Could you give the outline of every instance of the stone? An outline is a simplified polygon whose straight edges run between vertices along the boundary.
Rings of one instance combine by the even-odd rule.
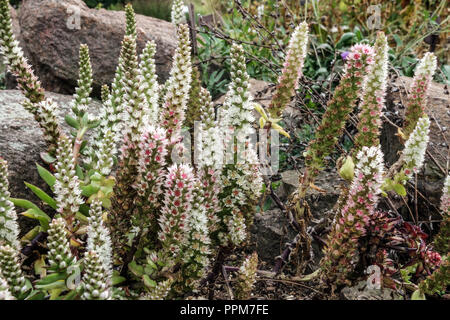
[[[296,234],[293,229],[289,225],[289,221],[282,211],[278,209],[273,209],[261,213],[261,212],[256,213],[253,224],[250,229],[251,235],[251,243],[254,244],[259,259],[273,264],[275,257],[281,254],[284,249],[284,244],[292,240]]]
[[[42,166],[47,167],[40,158],[40,153],[46,151],[46,145],[43,140],[43,134],[38,124],[34,119],[33,115],[24,109],[21,104],[25,98],[19,90],[0,90],[0,156],[8,161],[10,188],[11,196],[15,198],[23,198],[38,204],[45,212],[52,213],[52,209],[41,204],[40,201],[29,189],[25,187],[24,182],[30,183],[39,187],[51,195],[51,192],[45,183],[38,174],[36,167],[36,162]],[[67,132],[68,128],[64,120],[64,116],[70,112],[69,104],[73,96],[69,96],[47,92],[45,97],[52,98],[60,107],[58,116],[59,122]],[[28,231],[31,225],[35,226],[35,221],[21,217],[20,221],[22,228],[22,232]],[[97,111],[102,105],[94,100],[90,106],[91,113]]]
[[[101,85],[111,83],[117,66],[121,44],[125,31],[125,15],[123,11],[110,11],[103,9],[89,9],[82,0],[25,0],[19,10],[20,33],[23,40],[24,50],[44,88],[49,91],[63,93],[73,93],[78,77],[78,55],[80,44],[86,43],[89,47],[93,69],[94,87],[94,94],[99,96]],[[139,54],[148,40],[155,40],[157,47],[155,61],[159,81],[165,81],[169,75],[173,53],[176,47],[176,28],[174,24],[155,18],[137,15],[137,46]]]
[[[317,186],[325,192],[321,192],[315,189],[310,188],[307,195],[311,206],[317,211],[325,211],[331,209],[338,198],[340,193],[340,185],[344,183],[344,181],[338,174],[335,169],[323,170],[316,179],[315,184]],[[275,191],[282,201],[287,201],[288,196],[292,194],[299,186],[299,178],[300,174],[295,170],[289,170],[280,173],[281,179],[281,183],[277,190]]]
[[[354,286],[350,287],[346,287],[341,290],[340,295],[341,299],[346,300],[404,300],[402,296],[394,290],[389,288],[369,288],[367,285],[367,281],[360,281]]]
[[[269,263],[273,263],[276,256],[280,255],[285,248],[285,244],[293,240],[296,234],[293,228],[289,225],[289,221],[283,212],[277,208],[273,208],[269,211],[255,213],[254,222],[251,228],[251,243],[254,245],[260,259]],[[308,193],[307,198],[314,220],[313,225],[322,224],[326,222],[331,210],[335,204],[339,196],[339,186],[343,181],[334,170],[330,171],[323,171],[318,177],[315,184],[326,192],[322,193],[312,188]],[[290,170],[281,173],[282,182],[275,192],[285,204],[289,195],[298,188],[298,180],[299,174],[294,170]],[[320,254],[319,249],[315,248],[316,255]]]

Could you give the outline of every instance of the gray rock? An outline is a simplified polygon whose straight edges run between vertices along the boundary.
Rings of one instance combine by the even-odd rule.
[[[281,254],[284,249],[284,244],[294,238],[296,234],[289,225],[288,220],[279,208],[261,213],[257,213],[254,218],[254,223],[251,228],[251,242],[255,244],[259,259],[260,259],[269,263],[273,263],[275,257]]]
[[[92,9],[88,8],[82,0],[66,0],[62,1],[50,0],[27,0],[22,3],[19,12],[20,33],[23,40],[25,54],[29,59],[45,89],[53,92],[66,93],[73,93],[78,75],[78,53],[80,44],[85,43],[89,45],[94,77],[94,92],[98,95],[101,84],[111,84],[119,58],[121,42],[125,32],[125,12]],[[157,52],[155,57],[158,75],[162,81],[167,79],[170,71],[172,56],[176,46],[176,29],[174,24],[154,18],[137,15],[138,52],[141,52],[148,40],[154,40],[157,45]],[[71,22],[76,22],[79,17],[79,28]]]
[[[388,288],[379,288],[381,289],[368,288],[366,281],[359,281],[355,286],[351,287],[346,287],[342,289],[340,293],[341,299],[346,300],[403,300],[403,298],[400,294],[393,290]]]
[[[324,215],[321,214],[332,208],[338,199],[340,192],[340,186],[344,181],[333,168],[332,170],[326,170],[321,172],[317,178],[315,184],[317,186],[325,192],[321,192],[315,189],[310,188],[307,195],[309,204],[312,210],[312,213],[315,217],[320,218]],[[299,173],[295,170],[290,170],[281,173],[281,184],[276,191],[281,200],[286,201],[289,195],[290,195],[299,187]]]
[[[21,92],[17,90],[0,90],[0,156],[8,161],[10,177],[9,175],[11,196],[17,198],[25,198],[39,205],[39,199],[23,185],[25,181],[35,185],[41,188],[47,192],[51,192],[40,178],[36,169],[36,163],[45,166],[40,157],[40,153],[46,151],[46,147],[41,130],[31,114],[22,107],[21,102],[25,99]],[[68,129],[62,117],[70,112],[69,103],[73,97],[69,96],[47,92],[46,97],[52,98],[60,107],[60,111],[58,116],[60,122],[66,130]],[[25,218],[21,220],[22,231],[28,231],[30,224]],[[94,112],[100,108],[100,103],[94,101],[89,108]],[[43,210],[49,212],[48,208],[40,204]]]
[[[280,209],[276,208],[255,215],[253,226],[251,228],[251,242],[255,244],[258,255],[260,259],[269,263],[273,263],[276,256],[280,255],[285,248],[285,244],[293,240],[296,234],[285,215]],[[323,171],[316,180],[317,186],[326,191],[324,193],[311,189],[307,196],[308,200],[314,220],[315,225],[328,217],[339,196],[339,186],[342,180],[335,171]],[[275,191],[282,201],[286,201],[288,196],[298,187],[298,180],[299,174],[294,170],[281,172],[282,182],[279,188]],[[315,247],[316,255],[320,254],[319,249]]]

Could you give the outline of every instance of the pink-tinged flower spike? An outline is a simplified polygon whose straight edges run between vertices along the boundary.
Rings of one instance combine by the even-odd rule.
[[[424,108],[426,104],[426,98],[427,92],[437,66],[437,61],[436,56],[432,53],[428,52],[420,61],[416,69],[407,103],[405,117],[406,117],[403,129],[403,133],[406,140],[413,131],[419,118],[424,117]]]
[[[209,237],[208,220],[206,214],[207,201],[204,196],[205,193],[200,181],[197,180],[194,192],[194,197],[192,203],[192,207],[188,219],[188,236],[186,244],[182,250],[183,254],[183,258],[182,273],[183,277],[181,286],[193,289],[197,286],[199,280],[205,276],[207,267],[208,267],[211,253],[209,248],[211,243]]]
[[[443,254],[448,254],[450,257],[450,175],[448,175],[445,181],[443,189],[443,193],[441,199],[441,210],[443,217],[443,219],[440,225],[440,229],[434,240],[434,248],[438,251]]]
[[[185,8],[184,1],[182,0],[174,0],[172,5],[171,14],[171,22],[177,25],[182,24],[180,23],[185,23],[185,11],[184,13]]]
[[[1,275],[1,271],[0,273],[0,301],[9,300],[15,300],[14,296],[11,294],[8,283],[6,281]]]
[[[339,84],[335,90],[333,97],[328,103],[326,111],[323,116],[321,124],[316,130],[315,135],[315,139],[311,141],[305,154],[306,171],[303,178],[302,185],[309,187],[309,184],[313,182],[325,165],[325,158],[333,152],[335,146],[343,131],[344,127],[349,115],[352,111],[359,92],[363,89],[364,79],[370,70],[370,66],[374,63],[374,57],[373,48],[364,44],[359,44],[352,47],[346,61],[344,72]]]
[[[164,186],[166,191],[159,219],[160,230],[158,234],[160,240],[163,246],[174,259],[178,257],[180,250],[187,244],[189,227],[189,216],[191,213],[192,207],[195,178],[191,167],[183,164],[180,165],[174,164],[168,170]]]
[[[104,278],[109,276],[108,272],[105,269],[101,259],[98,253],[94,251],[86,251],[84,257],[84,273],[82,279],[83,294],[80,296],[84,300],[106,300],[110,299],[112,292],[111,287],[111,283]]]
[[[85,44],[81,44],[79,52],[79,78],[77,82],[78,86],[75,90],[75,92],[71,106],[72,110],[79,120],[81,120],[86,112],[89,105],[91,101],[90,95],[92,91],[92,69],[89,54],[89,47]]]
[[[428,116],[425,115],[417,121],[417,124],[414,130],[406,142],[405,147],[402,153],[403,161],[404,161],[403,170],[404,174],[410,179],[414,173],[418,173],[422,167],[424,163],[426,150],[428,144],[429,138],[429,134],[430,122]]]
[[[8,244],[20,251],[20,243],[18,239],[19,233],[19,227],[17,221],[17,215],[13,204],[10,200],[9,184],[8,179],[8,167],[7,163],[4,159],[0,157],[0,243]]]
[[[421,291],[430,295],[439,294],[439,295],[444,294],[450,282],[450,252],[448,252],[445,260],[441,264],[439,268],[435,270],[432,274],[419,284],[419,288]]]
[[[375,56],[373,66],[367,78],[366,84],[360,105],[360,110],[358,128],[358,132],[355,138],[355,154],[364,146],[375,146],[379,144],[379,129],[381,125],[381,117],[385,102],[386,82],[388,71],[388,46],[386,37],[383,32],[379,32],[374,47]]]
[[[145,94],[148,106],[146,110],[146,115],[149,119],[144,120],[144,123],[149,123],[155,125],[157,124],[159,117],[159,108],[158,104],[159,96],[159,85],[157,81],[157,77],[154,56],[156,52],[156,45],[154,41],[148,41],[145,48],[140,56],[140,61],[141,61],[139,66],[142,79],[141,78],[141,83],[144,88],[144,94]]]
[[[25,278],[20,267],[19,256],[19,251],[7,244],[5,245],[0,245],[0,278],[3,277],[6,281],[13,296],[18,299],[21,299],[28,290]]]
[[[49,250],[47,255],[48,259],[49,270],[56,272],[60,272],[66,270],[68,267],[76,262],[76,258],[72,254],[69,245],[69,234],[66,228],[66,223],[64,219],[60,218],[54,218],[49,225],[47,242],[47,246]]]
[[[56,197],[57,212],[63,216],[67,221],[71,221],[79,209],[79,207],[83,202],[81,198],[81,192],[79,179],[76,173],[75,166],[75,162],[73,154],[71,141],[67,137],[63,136],[59,140],[56,152],[55,175],[56,181],[54,185],[54,193]]]
[[[366,229],[375,210],[383,181],[384,168],[383,167],[383,156],[379,146],[377,147],[363,147],[356,157],[357,161],[354,178],[349,191],[347,201],[336,217],[324,251],[325,256],[321,262],[322,273],[324,280],[328,283],[335,283],[339,285],[348,283],[347,277],[353,270],[358,260],[359,255],[358,250],[358,239],[366,233]]]
[[[0,53],[4,55],[5,63],[8,67],[8,70],[16,77],[19,87],[32,104],[38,103],[44,100],[44,91],[41,87],[41,85],[24,56],[23,52],[18,43],[12,30],[12,23],[9,6],[9,0],[0,0]],[[39,110],[35,106],[33,114]]]
[[[170,72],[170,77],[167,83],[167,90],[164,99],[164,104],[161,113],[162,126],[166,128],[167,130],[169,140],[174,143],[180,138],[181,126],[185,119],[185,111],[189,97],[189,92],[191,84],[191,74],[192,70],[191,57],[191,50],[189,34],[189,29],[187,25],[183,24],[178,26],[178,41],[177,48],[174,55],[173,64],[172,68]]]
[[[103,211],[101,201],[95,198],[90,207],[90,215],[88,219],[89,223],[87,233],[88,237],[87,242],[87,251],[91,251],[97,253],[99,258],[103,265],[103,275],[102,273],[103,282],[111,284],[111,280],[113,270],[112,259],[112,247],[109,229],[105,225],[104,218],[105,212]]]
[[[141,136],[141,140],[139,144],[139,151],[140,149],[138,168],[138,175],[135,183],[133,186],[138,195],[136,203],[140,209],[142,215],[141,224],[145,223],[149,227],[153,229],[158,227],[156,210],[159,208],[163,198],[163,191],[162,187],[165,180],[166,172],[166,157],[168,153],[167,149],[169,143],[164,129],[158,127],[148,126]]]
[[[253,289],[253,287],[256,282],[258,262],[258,256],[255,251],[252,255],[247,257],[239,269],[237,277],[235,292],[236,294],[236,299],[241,300],[247,300],[251,297],[251,293]]]
[[[306,22],[302,22],[299,26],[297,26],[292,35],[287,50],[287,54],[281,76],[279,77],[277,86],[268,109],[270,116],[274,119],[281,118],[283,111],[290,101],[298,87],[298,81],[302,74],[303,64],[307,53],[308,35],[308,26]]]

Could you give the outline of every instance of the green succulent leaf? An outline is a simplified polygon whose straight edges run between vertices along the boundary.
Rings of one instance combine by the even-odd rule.
[[[81,213],[79,212],[78,211],[75,215],[76,219],[80,221],[85,223],[89,223],[89,221],[87,217]]]
[[[143,277],[143,281],[146,287],[150,288],[154,288],[158,285],[157,284],[154,280],[150,279],[150,277],[149,276],[145,274]]]
[[[343,47],[345,46],[343,45],[350,43],[353,38],[355,38],[355,34],[352,32],[346,32],[348,33],[344,33],[336,45],[336,48],[339,49]]]
[[[78,130],[80,127],[80,125],[78,121],[74,118],[69,115],[66,115],[65,118],[66,123],[70,126]]]
[[[134,275],[138,277],[142,277],[144,274],[144,268],[136,263],[137,262],[133,261],[132,262],[128,264],[128,268]]]
[[[112,285],[115,286],[126,281],[126,278],[118,275],[113,275],[112,278]]]
[[[34,290],[24,299],[27,300],[44,300],[46,295],[45,294],[45,293],[39,290]]]
[[[45,290],[62,289],[66,288],[66,285],[64,280],[57,280],[53,282],[48,284],[36,284],[36,286],[34,286],[38,289]]]
[[[56,181],[56,179],[53,174],[38,164],[36,164],[38,172],[41,178],[51,187],[53,187]]]
[[[31,208],[22,213],[22,215],[29,218],[38,220],[40,223],[43,230],[46,231],[48,230],[51,219],[49,216],[40,210],[39,211],[35,209]]]
[[[98,186],[94,186],[92,183],[86,186],[82,186],[81,188],[83,197],[84,196],[89,197],[97,193],[100,189],[100,187]]]
[[[45,203],[49,205],[52,208],[56,210],[57,206],[56,201],[50,196],[41,189],[39,188],[38,187],[26,182],[24,182],[27,187],[40,199]]]
[[[49,164],[54,163],[57,159],[55,158],[47,152],[43,152],[41,153],[40,154],[41,158],[45,163]]]
[[[48,225],[51,220],[51,218],[44,212],[34,204],[31,202],[27,200],[23,199],[11,198],[10,200],[12,201],[15,206],[27,209],[29,209],[25,212],[21,214],[25,216],[33,219],[37,219],[41,223],[41,227],[46,231],[48,229]]]
[[[405,187],[401,184],[394,184],[393,187],[395,192],[399,195],[403,197],[407,195]]]
[[[65,272],[63,273],[53,273],[48,275],[35,283],[35,287],[38,288],[38,286],[46,286],[54,283],[61,280],[65,280],[67,278],[67,274]]]

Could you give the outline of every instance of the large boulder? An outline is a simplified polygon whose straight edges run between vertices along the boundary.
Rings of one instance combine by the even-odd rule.
[[[36,167],[36,163],[45,166],[40,157],[40,153],[46,151],[46,147],[41,129],[31,114],[22,107],[21,103],[25,99],[21,92],[17,90],[0,90],[0,156],[8,161],[10,177],[9,178],[12,197],[19,198],[24,198],[39,204],[39,199],[23,185],[25,181],[35,185],[49,192],[49,190],[46,185],[39,176]],[[63,117],[70,112],[69,104],[72,98],[71,96],[51,93],[47,92],[46,97],[52,98],[60,107],[58,117],[60,123],[67,130]],[[101,107],[100,103],[94,101],[90,106],[90,110],[95,113]],[[21,219],[22,230],[26,232],[28,228],[27,220]],[[42,209],[47,210],[48,208],[42,205]]]
[[[26,55],[33,66],[45,89],[53,92],[66,93],[72,93],[78,77],[78,53],[80,45],[85,43],[89,46],[93,69],[94,81],[94,91],[98,96],[100,85],[111,83],[118,61],[121,44],[125,31],[125,15],[123,11],[110,11],[103,9],[89,9],[82,0],[25,0],[19,10],[20,34]],[[140,53],[148,40],[154,40],[157,45],[157,51],[155,58],[157,73],[161,81],[167,80],[169,74],[172,58],[176,45],[176,28],[174,24],[154,18],[137,15],[137,48]]]

